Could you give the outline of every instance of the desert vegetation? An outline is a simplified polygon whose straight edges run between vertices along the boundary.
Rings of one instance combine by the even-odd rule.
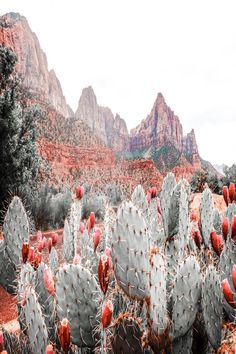
[[[103,224],[99,226],[94,212],[87,213],[86,221],[82,220],[83,202],[86,206],[93,196],[84,187],[78,186],[70,196],[70,205],[64,221],[62,238],[57,232],[51,232],[46,238],[39,229],[34,238],[30,237],[29,220],[20,197],[14,196],[5,215],[3,226],[3,239],[0,244],[0,285],[17,296],[18,320],[21,328],[20,333],[10,333],[3,327],[0,333],[1,350],[10,353],[81,353],[126,353],[130,351],[136,353],[212,353],[217,351],[224,354],[232,341],[232,322],[235,314],[236,262],[235,256],[236,218],[236,192],[234,183],[223,187],[223,197],[226,208],[224,213],[214,208],[211,190],[205,185],[198,214],[190,209],[192,194],[190,186],[186,180],[177,181],[171,172],[165,177],[159,197],[156,187],[149,188],[146,193],[141,185],[135,188],[130,198],[119,202],[119,207],[115,206],[112,197],[104,206]]]

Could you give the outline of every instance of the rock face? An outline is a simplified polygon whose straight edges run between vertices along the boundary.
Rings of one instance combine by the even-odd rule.
[[[183,137],[183,151],[185,156],[188,157],[189,157],[190,161],[192,164],[196,169],[200,169],[201,167],[201,163],[198,151],[198,147],[196,141],[194,130],[192,129],[190,133],[187,134],[187,136]]]
[[[131,150],[143,150],[148,148],[151,146],[160,147],[169,143],[171,143],[177,150],[182,151],[182,141],[183,137],[182,126],[179,119],[167,105],[162,94],[158,92],[157,98],[150,113],[145,120],[142,121],[140,125],[135,128],[131,130]]]
[[[83,89],[81,96],[79,100],[79,104],[77,110],[75,114],[76,119],[80,120],[84,122],[89,126],[93,133],[97,135],[105,144],[114,149],[115,152],[120,151],[129,150],[129,136],[126,123],[117,113],[115,117],[110,109],[106,107],[99,106],[94,92],[91,86]]]
[[[64,96],[62,90],[60,83],[53,70],[49,71],[48,68],[47,59],[45,54],[42,50],[35,34],[31,30],[25,17],[22,16],[16,13],[10,13],[0,17],[0,43],[10,48],[17,54],[18,60],[16,68],[23,78],[23,85],[30,91],[38,96],[42,100],[46,100],[61,114],[65,117],[70,117],[73,112],[67,104]]]

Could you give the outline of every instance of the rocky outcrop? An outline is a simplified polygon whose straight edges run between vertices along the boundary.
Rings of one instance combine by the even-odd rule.
[[[18,58],[18,62],[16,66],[16,69],[23,79],[23,85],[31,92],[39,97],[39,99],[48,101],[57,111],[65,117],[69,117],[73,112],[67,104],[64,96],[62,90],[60,83],[53,70],[49,71],[48,68],[47,59],[45,54],[41,48],[37,37],[31,30],[25,17],[22,16],[16,13],[10,13],[0,17],[0,44],[10,47],[16,54]]]
[[[182,126],[178,117],[174,113],[167,105],[162,94],[158,93],[157,97],[150,114],[137,127],[131,130],[131,150],[143,150],[148,148],[151,146],[160,147],[167,144],[171,143],[177,150],[182,151],[182,141],[183,137]]]
[[[93,133],[97,135],[103,142],[117,152],[120,151],[129,150],[129,136],[126,123],[117,113],[115,117],[110,109],[106,107],[99,106],[94,92],[92,87],[90,86],[83,89],[81,96],[79,100],[78,108],[75,114],[76,119],[80,120],[84,122],[89,126]]]
[[[188,159],[191,163],[196,169],[200,169],[201,167],[201,163],[196,140],[194,130],[192,129],[190,133],[187,134],[187,136],[183,137],[183,152],[184,154]]]

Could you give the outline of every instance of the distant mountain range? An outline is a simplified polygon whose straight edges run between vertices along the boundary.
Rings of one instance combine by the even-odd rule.
[[[152,160],[156,169],[163,174],[174,169],[183,175],[192,173],[200,168],[209,169],[217,173],[214,167],[209,163],[202,160],[199,154],[194,130],[185,136],[179,119],[167,105],[162,94],[159,92],[149,115],[135,128],[129,134],[125,120],[121,118],[119,114],[113,115],[111,109],[99,105],[95,94],[91,86],[83,89],[76,112],[74,113],[67,103],[62,91],[60,83],[54,71],[49,71],[46,56],[42,50],[36,35],[31,30],[25,17],[15,13],[10,13],[0,17],[0,43],[10,48],[17,54],[18,60],[16,71],[21,74],[24,86],[30,95],[29,103],[36,102],[40,104],[45,114],[41,126],[41,140],[40,151],[50,162],[53,167],[58,158],[46,151],[47,142],[66,145],[70,144],[87,150],[88,156],[83,155],[88,162],[94,159],[92,166],[96,166],[96,153],[100,150],[109,151],[113,165],[117,159],[133,161],[135,159]],[[65,153],[64,146],[59,153],[57,154]],[[88,150],[93,148],[93,157]],[[68,152],[70,148],[65,155],[69,158]]]

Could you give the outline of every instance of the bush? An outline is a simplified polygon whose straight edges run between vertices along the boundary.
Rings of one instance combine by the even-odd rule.
[[[215,175],[214,175],[202,170],[198,170],[192,177],[191,182],[190,181],[192,191],[195,193],[199,192],[202,193],[207,182],[208,186],[214,194],[215,193],[220,194],[222,189],[222,180],[218,179],[219,178]]]

